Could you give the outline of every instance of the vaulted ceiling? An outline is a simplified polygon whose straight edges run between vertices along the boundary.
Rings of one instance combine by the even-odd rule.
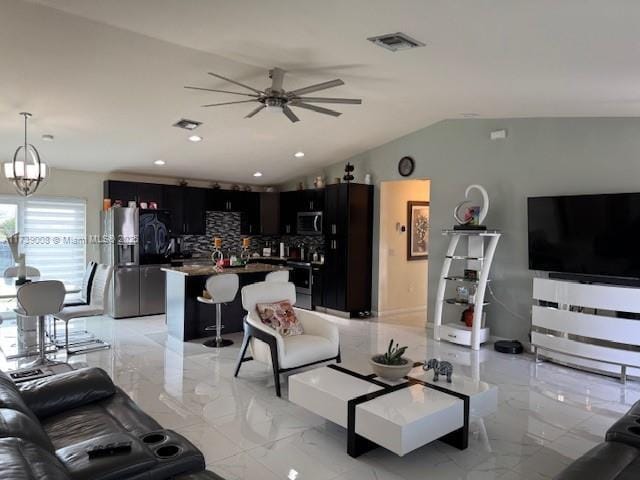
[[[640,42],[637,32],[640,2],[617,0],[464,0],[455,2],[420,0],[135,0],[0,0],[0,158],[8,158],[21,139],[20,110],[33,112],[32,139],[53,167],[98,171],[120,171],[250,183],[273,184],[348,157],[445,118],[457,118],[472,112],[481,117],[581,116],[636,116],[640,110]],[[363,106],[334,106],[344,114],[337,119],[297,109],[302,121],[292,125],[284,116],[262,113],[251,119],[243,118],[253,107],[241,104],[207,109],[199,105],[230,100],[228,95],[184,90],[184,84],[226,89],[231,86],[206,74],[210,70],[261,88],[268,86],[267,70],[276,65],[288,71],[284,86],[289,89],[341,77],[347,84],[316,95],[362,97]],[[365,40],[371,35],[402,31],[427,44],[424,48],[392,53]],[[182,116],[204,122],[197,132],[205,139],[198,144],[186,141],[187,133],[170,126]],[[55,134],[55,142],[41,143],[41,134]],[[307,153],[302,160],[292,157],[299,149]],[[151,164],[159,158],[167,162],[163,168]],[[257,181],[251,175],[258,169],[265,175]]]

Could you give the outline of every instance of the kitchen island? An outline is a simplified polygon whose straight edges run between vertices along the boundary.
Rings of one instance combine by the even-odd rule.
[[[211,262],[206,263],[167,267],[161,269],[166,272],[166,319],[169,335],[184,341],[213,336],[214,332],[205,328],[215,325],[216,317],[215,306],[202,303],[197,301],[197,296],[202,296],[206,281],[211,275],[234,273],[239,275],[239,291],[234,301],[227,304],[222,304],[222,322],[224,326],[223,334],[243,331],[243,319],[247,312],[242,307],[240,291],[244,286],[257,282],[263,281],[267,274],[274,271],[288,270],[287,267],[257,263],[253,263],[240,267],[226,267],[222,272],[218,272]]]

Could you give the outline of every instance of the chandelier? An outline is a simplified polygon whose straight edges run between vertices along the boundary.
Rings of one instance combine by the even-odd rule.
[[[30,196],[36,191],[42,181],[46,178],[47,170],[47,165],[41,161],[40,156],[36,148],[31,144],[27,142],[27,123],[32,114],[27,112],[20,113],[24,118],[24,143],[17,148],[14,154],[12,162],[4,162],[4,176],[13,183],[18,193],[23,196]]]

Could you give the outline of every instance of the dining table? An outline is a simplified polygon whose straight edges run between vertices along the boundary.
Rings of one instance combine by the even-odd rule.
[[[15,282],[18,277],[3,277],[0,283],[0,300],[9,300],[17,298],[17,292],[21,285],[16,285]],[[64,283],[64,285],[66,294],[79,293],[82,289],[76,285]],[[50,280],[46,278],[34,277],[28,277],[27,279],[32,282],[43,280]]]

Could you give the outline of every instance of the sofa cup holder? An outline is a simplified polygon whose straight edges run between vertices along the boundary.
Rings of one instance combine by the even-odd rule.
[[[167,440],[168,436],[166,434],[162,433],[152,433],[142,436],[142,440],[145,444],[150,445],[161,443]]]
[[[179,445],[170,444],[164,445],[159,447],[154,450],[154,454],[159,458],[163,460],[174,458],[182,453],[182,449]]]
[[[636,435],[640,436],[640,425],[635,425],[628,427],[628,431],[633,434]],[[638,422],[638,420],[635,421]]]

